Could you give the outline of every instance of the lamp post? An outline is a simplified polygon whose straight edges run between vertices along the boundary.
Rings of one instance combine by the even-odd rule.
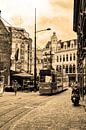
[[[37,89],[36,80],[37,75],[36,62],[36,33],[44,31],[51,30],[51,28],[49,28],[41,30],[36,31],[36,7],[35,10],[35,30],[34,34],[35,32],[34,37],[34,91],[38,90]]]

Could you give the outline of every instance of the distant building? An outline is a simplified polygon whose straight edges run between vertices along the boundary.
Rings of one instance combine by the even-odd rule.
[[[52,69],[50,68],[54,67],[55,59],[54,60],[55,56],[54,57],[57,47],[57,45],[58,39],[55,32],[53,32],[53,35],[51,37],[51,41],[48,41],[48,42],[44,48],[43,49],[43,67],[46,67]]]
[[[58,39],[55,32],[54,32],[51,38],[51,41],[48,42],[43,50],[43,67],[46,67],[51,69],[51,66],[56,70],[60,71],[67,74],[69,78],[70,83],[71,82],[77,80],[77,40],[75,39],[70,40],[66,41],[64,41],[58,40]]]
[[[37,70],[37,74],[38,76],[41,68],[42,70],[43,64],[42,63],[43,51],[41,48],[36,48],[36,66]],[[32,74],[34,74],[34,47],[32,50]]]
[[[0,18],[0,76],[3,76],[4,78],[4,84],[9,85],[10,85],[10,62],[11,48],[11,37],[10,32],[6,27]]]
[[[29,35],[25,30],[25,29],[13,27],[11,28],[12,40],[12,47],[11,62],[11,70],[18,72],[26,72],[31,73],[32,69],[32,40],[29,36]]]

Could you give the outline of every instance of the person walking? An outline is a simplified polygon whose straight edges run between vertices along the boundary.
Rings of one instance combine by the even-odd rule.
[[[18,84],[16,80],[14,82],[14,87],[15,97],[17,93],[17,90]]]

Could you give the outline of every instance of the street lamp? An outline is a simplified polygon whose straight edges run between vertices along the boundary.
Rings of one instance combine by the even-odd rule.
[[[44,31],[51,30],[51,28],[49,28],[45,29],[36,31],[36,33]]]
[[[38,90],[37,89],[36,80],[37,73],[36,64],[36,33],[40,32],[45,31],[51,30],[51,28],[49,28],[41,30],[36,31],[36,7],[35,9],[35,30],[34,34],[35,32],[34,37],[34,91]]]

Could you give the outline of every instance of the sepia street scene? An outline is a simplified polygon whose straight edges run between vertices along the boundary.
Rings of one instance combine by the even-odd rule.
[[[30,0],[0,0],[0,130],[86,130],[86,28],[86,0]]]

